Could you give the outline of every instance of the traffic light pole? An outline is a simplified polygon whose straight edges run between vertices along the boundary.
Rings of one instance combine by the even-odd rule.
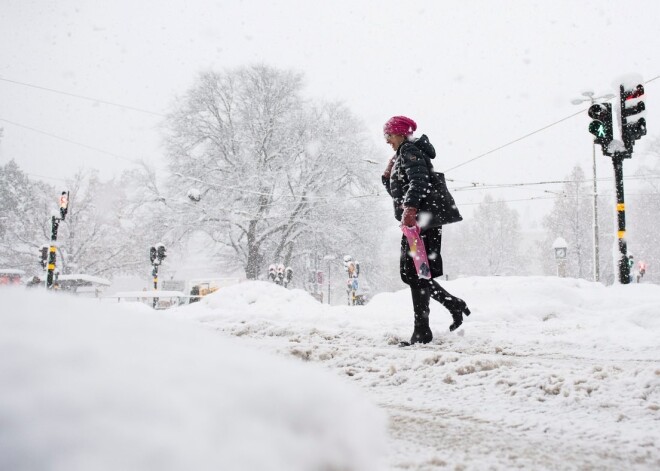
[[[56,263],[56,256],[57,238],[60,219],[55,216],[52,216],[51,237],[51,242],[49,248],[49,255],[48,259],[46,285],[47,289],[51,289],[53,285],[54,272]]]
[[[617,153],[612,158],[614,168],[617,204],[617,215],[618,229],[617,233],[619,252],[620,257],[618,261],[619,275],[619,282],[622,284],[630,284],[630,273],[627,254],[627,245],[625,237],[625,207],[622,164],[624,158],[629,156],[626,154],[621,154]]]
[[[611,157],[614,168],[617,204],[616,208],[618,225],[617,235],[620,257],[618,261],[619,281],[622,285],[630,283],[630,270],[627,249],[625,221],[625,208],[622,165],[623,159],[632,157],[634,142],[647,134],[646,125],[646,120],[643,114],[646,108],[643,100],[644,88],[641,82],[628,90],[624,84],[619,85],[621,144],[611,149],[610,145],[614,141],[613,130],[613,124],[612,105],[608,103],[594,103],[593,92],[583,93],[593,102],[587,113],[593,120],[589,126],[589,132],[595,136],[594,143],[602,146],[603,154]],[[596,233],[597,227],[595,153],[594,149],[594,230]],[[580,104],[584,99],[572,100],[572,104]],[[595,262],[595,274],[599,273]],[[612,95],[607,95],[599,98],[608,98]],[[597,238],[594,245],[596,251]]]
[[[599,121],[602,126],[597,126],[594,128],[592,123],[589,129],[591,133],[595,135],[596,139],[592,145],[593,192],[593,271],[594,281],[600,282],[600,262],[599,239],[598,206],[597,171],[595,146],[597,142],[609,144],[612,138],[612,122],[611,105],[603,103],[597,103],[597,100],[606,100],[614,97],[613,93],[596,97],[594,97],[594,92],[589,91],[581,93],[587,98],[573,99],[572,103],[577,105],[587,101],[591,103],[589,110],[589,116]]]
[[[331,263],[330,265],[331,260],[328,260],[328,304],[330,304],[330,302],[331,296],[330,298],[331,290],[331,276],[330,278]]]
[[[56,262],[57,239],[60,220],[61,221],[65,220],[68,210],[69,193],[67,191],[63,191],[60,197],[59,206],[60,218],[54,215],[52,216],[51,237],[51,242],[49,248],[49,252],[47,270],[46,285],[47,289],[52,289],[53,285]]]
[[[152,272],[153,281],[154,287],[154,291],[157,291],[158,287],[158,267],[166,257],[166,247],[160,243],[155,246],[150,247],[150,259],[153,267]],[[156,308],[158,302],[158,298],[154,297],[153,300],[153,308]]]
[[[153,265],[152,275],[153,277],[154,289],[156,292],[158,285],[158,265]],[[153,300],[153,308],[155,309],[157,305],[158,302],[158,298],[154,297]]]
[[[328,262],[328,271],[327,275],[328,281],[328,304],[330,304],[331,284],[331,279],[330,281],[331,275],[330,271],[331,269],[331,264],[332,260],[336,260],[334,255],[327,255],[323,258]]]
[[[620,124],[622,140],[626,150],[625,152],[615,152],[612,158],[615,175],[618,229],[617,234],[620,258],[618,262],[619,274],[619,280],[621,284],[630,284],[630,268],[627,253],[627,246],[625,228],[625,208],[622,164],[624,158],[632,158],[634,142],[646,134],[646,121],[643,115],[646,106],[642,100],[644,93],[644,88],[641,83],[631,89],[627,89],[622,83],[619,88],[620,110]],[[630,102],[630,106],[626,106],[629,100],[635,100]]]
[[[599,282],[600,280],[599,248],[599,234],[598,211],[598,199],[597,178],[596,159],[595,142],[592,146],[593,172],[593,210],[594,214],[593,221],[593,239],[594,261],[594,281]]]

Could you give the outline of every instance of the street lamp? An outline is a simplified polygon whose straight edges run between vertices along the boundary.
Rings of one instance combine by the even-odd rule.
[[[331,290],[330,277],[331,261],[335,260],[337,258],[333,255],[327,255],[322,258],[328,262],[328,276],[327,274],[328,281],[328,304],[330,304],[330,288]]]
[[[597,187],[597,169],[596,164],[595,141],[592,145],[593,188],[593,211],[594,215],[593,230],[594,262],[594,279],[597,283],[600,279],[599,272],[599,240],[598,236],[599,232],[598,221],[598,204],[597,200],[598,196]],[[594,97],[594,91],[585,91],[581,94],[587,98],[578,98],[571,100],[571,104],[578,105],[588,101],[592,106],[596,101],[607,100],[614,98],[615,94],[608,94],[597,97]]]
[[[557,277],[565,277],[566,275],[567,244],[565,240],[561,237],[558,237],[553,243],[552,247],[553,247],[555,254],[555,258],[557,265]]]

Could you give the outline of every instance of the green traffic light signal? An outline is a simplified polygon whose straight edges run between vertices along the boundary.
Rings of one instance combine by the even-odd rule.
[[[605,138],[607,134],[606,131],[606,125],[599,121],[594,121],[590,124],[589,129],[589,131],[599,139]]]
[[[589,108],[588,113],[593,120],[589,126],[589,132],[595,136],[594,142],[601,145],[605,148],[609,145],[613,138],[612,109],[611,104],[607,103],[596,103]]]

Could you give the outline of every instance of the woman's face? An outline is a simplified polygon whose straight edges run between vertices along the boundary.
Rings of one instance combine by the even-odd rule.
[[[394,151],[397,151],[400,145],[404,142],[406,138],[402,135],[390,134],[385,134],[384,136],[387,143],[391,146]]]

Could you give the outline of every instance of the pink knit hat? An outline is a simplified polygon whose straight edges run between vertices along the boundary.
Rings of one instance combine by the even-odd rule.
[[[384,133],[387,134],[402,135],[406,136],[411,135],[417,128],[417,124],[411,119],[404,116],[394,116],[387,121],[384,126]]]

